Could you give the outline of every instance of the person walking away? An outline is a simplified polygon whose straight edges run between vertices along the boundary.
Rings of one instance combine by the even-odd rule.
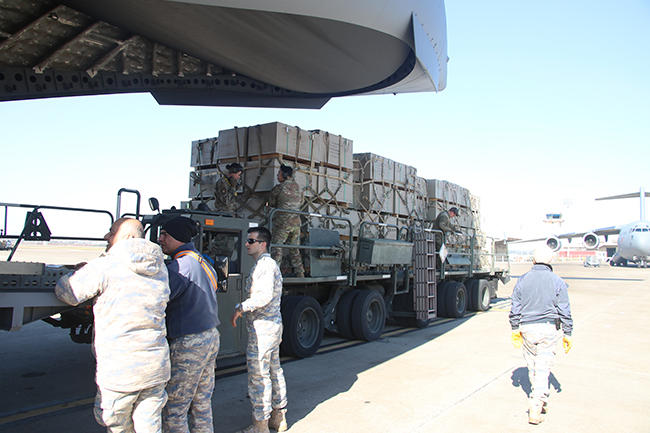
[[[280,361],[279,350],[283,328],[280,310],[283,280],[278,265],[267,252],[271,239],[271,234],[268,229],[261,227],[249,228],[246,245],[247,253],[255,259],[255,263],[246,282],[246,291],[248,298],[240,304],[236,305],[231,320],[232,326],[236,327],[238,318],[245,314],[248,337],[248,343],[246,351],[248,374],[248,392],[253,408],[253,423],[243,433],[269,433],[269,427],[280,432],[287,430],[286,411],[287,402],[286,384]]]
[[[192,244],[192,239],[198,232],[195,220],[184,217],[176,217],[164,223],[161,229],[159,240],[163,252],[174,259],[167,264],[171,292],[167,312],[166,322],[170,349],[171,367],[171,376],[166,389],[169,399],[163,411],[163,432],[176,432],[208,433],[213,432],[212,396],[214,388],[216,360],[220,345],[220,335],[216,327],[220,324],[218,317],[217,288],[216,272]]]
[[[134,219],[121,218],[114,223],[105,237],[108,243],[106,252],[74,272],[60,278],[55,289],[56,297],[71,305],[77,305],[93,298],[94,328],[93,350],[97,361],[96,374],[97,392],[95,400],[94,415],[99,424],[106,427],[108,432],[125,432],[152,433],[161,431],[161,411],[167,399],[165,386],[170,376],[169,350],[166,339],[165,310],[170,292],[167,273],[161,248],[157,245],[144,239],[142,224]]]
[[[299,211],[303,203],[304,197],[302,190],[293,177],[293,170],[290,166],[282,165],[276,177],[280,183],[272,188],[268,201],[268,205],[276,208]],[[272,244],[300,245],[300,216],[296,214],[281,212],[277,212],[274,217],[272,231]],[[301,278],[305,276],[303,264],[299,248],[291,248],[290,252],[291,264],[294,270],[296,277]],[[282,259],[282,249],[275,247],[272,252],[272,257],[280,266]]]
[[[549,382],[550,370],[554,363],[556,346],[560,336],[560,323],[563,334],[563,344],[565,353],[569,352],[573,344],[571,336],[573,327],[567,285],[560,277],[553,273],[551,264],[553,253],[547,246],[535,249],[532,269],[519,278],[513,290],[511,310],[509,316],[512,332],[511,337],[514,347],[519,348],[523,346],[523,353],[527,364],[531,390],[529,398],[529,424],[538,424],[542,422],[542,414],[548,412]]]

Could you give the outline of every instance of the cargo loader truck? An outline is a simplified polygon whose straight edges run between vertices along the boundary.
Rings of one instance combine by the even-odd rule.
[[[194,219],[200,229],[194,241],[198,249],[213,262],[218,274],[221,345],[220,358],[244,353],[247,335],[243,327],[232,328],[228,322],[235,305],[244,299],[245,280],[254,263],[244,247],[248,228],[260,225],[272,228],[275,214],[295,213],[301,218],[301,245],[271,245],[271,248],[300,249],[306,271],[305,277],[297,278],[283,261],[282,311],[284,331],[281,349],[285,355],[302,358],[312,356],[319,348],[326,329],[346,339],[372,341],[381,337],[387,320],[405,327],[425,327],[438,317],[462,318],[467,311],[487,311],[500,281],[507,284],[510,274],[506,248],[481,232],[478,199],[463,188],[449,182],[419,178],[415,168],[370,153],[352,154],[352,141],[320,130],[307,131],[277,123],[220,131],[218,137],[193,142],[189,197],[177,208],[161,210],[156,198],[148,200],[153,213],[140,214],[140,194],[134,190],[119,190],[116,218],[126,215],[141,219],[148,239],[156,243],[162,224],[177,215]],[[34,206],[0,203],[0,207],[27,207],[26,226],[20,234],[5,237],[16,240],[8,261],[0,264],[0,329],[17,330],[27,323],[41,319],[69,330],[75,342],[89,342],[92,335],[92,305],[69,307],[54,296],[55,281],[69,271],[68,267],[10,261],[21,241],[58,239],[48,229],[45,215],[50,206]],[[291,165],[306,198],[299,212],[267,207],[265,201],[281,164]],[[237,215],[231,216],[212,211],[213,185],[226,164],[237,161],[245,168],[237,196]],[[451,206],[461,209],[454,234],[432,229],[436,213]],[[120,210],[121,193],[137,194],[136,212],[126,214]],[[115,218],[109,211],[67,208],[72,212],[105,212],[107,228]]]

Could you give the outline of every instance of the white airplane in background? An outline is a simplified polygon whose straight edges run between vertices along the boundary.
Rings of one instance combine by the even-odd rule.
[[[645,199],[650,193],[646,193],[643,186],[638,193],[633,193],[600,198],[595,200],[607,200],[640,197],[640,220],[626,224],[603,228],[580,233],[576,232],[552,236],[545,238],[511,242],[516,243],[538,241],[545,240],[547,246],[555,252],[561,249],[561,239],[570,239],[580,237],[585,248],[590,249],[596,249],[600,244],[599,236],[603,236],[606,242],[608,235],[618,235],[618,247],[616,252],[610,260],[610,266],[627,266],[630,261],[641,267],[646,267],[650,262],[650,221],[645,220]]]

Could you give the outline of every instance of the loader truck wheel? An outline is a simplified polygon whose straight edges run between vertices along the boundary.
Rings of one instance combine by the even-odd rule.
[[[356,298],[362,290],[353,289],[345,292],[338,301],[336,315],[336,323],[338,332],[342,338],[353,340],[356,338],[353,331],[351,322],[353,305]]]
[[[379,339],[384,330],[386,317],[386,308],[384,300],[380,293],[374,290],[362,290],[354,299],[351,318],[352,329],[355,336],[358,340],[371,341]]]
[[[491,294],[489,286],[489,281],[482,279],[478,280],[478,284],[476,290],[476,295],[475,299],[477,303],[477,311],[486,311],[490,308],[491,298]]]
[[[304,358],[309,357],[316,353],[319,348],[323,338],[324,330],[324,321],[322,309],[319,303],[314,298],[307,296],[290,296],[284,303],[282,314],[284,328],[283,333],[281,347],[282,352],[289,356],[300,358]]]
[[[466,286],[466,290],[468,295],[467,310],[470,311],[479,311],[478,302],[478,280],[474,279],[475,278],[471,278],[464,281],[464,285]]]
[[[467,292],[464,284],[459,282],[450,282],[446,287],[445,299],[446,297],[445,306],[447,317],[456,318],[462,318],[466,312],[467,304]]]
[[[476,279],[472,278],[467,280],[464,282],[468,296],[467,309],[469,311],[487,311],[489,308],[491,300],[488,280],[482,279]]]
[[[437,317],[442,318],[447,317],[446,304],[446,300],[447,286],[451,283],[447,282],[441,282],[437,287],[437,295],[436,293],[437,298],[436,302],[437,312]]]

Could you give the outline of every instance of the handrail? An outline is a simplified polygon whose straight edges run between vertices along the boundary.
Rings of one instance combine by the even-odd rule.
[[[30,214],[46,209],[55,210],[79,212],[98,213],[105,214],[109,216],[111,223],[111,227],[114,222],[114,217],[109,211],[103,210],[79,208],[52,206],[4,203],[0,203],[0,206],[5,206],[5,229],[3,237],[9,239],[15,239],[17,240],[13,247],[11,252],[6,261],[11,261],[21,241],[27,237],[28,224],[32,221],[28,218],[27,218],[20,235],[9,235],[6,233],[7,215],[7,210],[9,207],[24,208],[31,208]],[[66,236],[48,236],[48,240],[76,240],[99,241],[106,240],[103,238],[70,237]]]
[[[125,188],[121,188],[117,194],[117,202],[116,217],[121,219],[122,215],[120,214],[121,206],[121,198],[122,192],[134,193],[137,197],[135,218],[139,220],[140,214],[140,208],[141,196],[139,191]]]
[[[352,243],[353,231],[352,222],[347,218],[335,216],[318,214],[314,213],[277,208],[272,208],[268,215],[269,225],[269,229],[272,234],[273,224],[273,216],[277,213],[284,213],[300,215],[307,217],[337,220],[347,223],[349,227],[349,238]],[[293,248],[309,250],[316,250],[331,249],[331,247],[324,248],[319,246],[299,245],[271,244],[269,250],[271,247],[282,248]],[[348,254],[348,268],[351,272],[348,272],[348,284],[353,285],[352,268],[352,253]]]

